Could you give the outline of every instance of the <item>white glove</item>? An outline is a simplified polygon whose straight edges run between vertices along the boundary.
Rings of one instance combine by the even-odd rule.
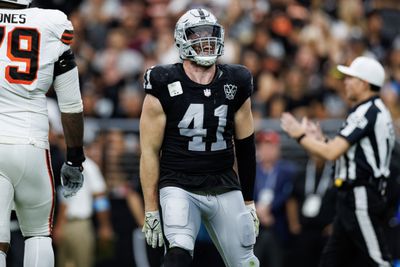
[[[142,230],[145,234],[147,244],[151,246],[153,247],[151,248],[156,248],[158,243],[158,247],[162,247],[164,242],[163,241],[163,237],[161,225],[160,215],[158,210],[156,211],[151,211],[145,212],[145,219],[144,224]]]
[[[247,210],[249,211],[252,217],[254,225],[255,231],[255,236],[257,237],[259,234],[259,227],[260,223],[258,218],[256,212],[255,204],[253,203],[246,205]]]
[[[83,185],[84,179],[82,172],[84,167],[80,166],[73,166],[68,163],[64,163],[61,169],[61,182],[63,189],[63,197],[68,198],[75,195]]]

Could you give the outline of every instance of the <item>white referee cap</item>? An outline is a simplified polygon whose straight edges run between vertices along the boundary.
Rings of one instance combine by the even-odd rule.
[[[356,58],[349,67],[342,65],[340,65],[337,67],[340,72],[344,74],[358,78],[371,84],[379,87],[383,86],[385,78],[385,72],[383,67],[376,59],[361,56]]]

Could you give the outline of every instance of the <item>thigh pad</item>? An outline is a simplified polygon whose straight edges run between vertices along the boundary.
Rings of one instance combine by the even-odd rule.
[[[237,222],[240,240],[241,244],[245,247],[249,246],[254,245],[256,240],[254,228],[253,220],[250,213],[246,211],[247,212],[240,213],[237,218]]]
[[[166,200],[165,207],[163,211],[165,215],[164,218],[165,222],[164,222],[167,226],[172,227],[184,227],[188,225],[189,217],[189,205],[188,200],[181,198],[171,198]]]

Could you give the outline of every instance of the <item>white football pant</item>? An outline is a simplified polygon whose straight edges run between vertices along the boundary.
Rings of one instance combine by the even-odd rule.
[[[14,202],[15,208],[18,218],[21,230],[24,237],[50,236],[53,218],[54,202],[54,183],[52,173],[49,150],[38,148],[32,145],[18,145],[0,144],[0,243],[10,243],[10,214]]]
[[[252,216],[245,206],[242,194],[237,190],[224,193],[217,195],[198,194],[192,193],[177,187],[165,187],[160,190],[160,202],[162,210],[164,233],[169,243],[169,247],[179,247],[189,251],[193,255],[194,244],[202,221],[210,236],[222,257],[227,267],[259,266],[258,259],[254,256],[253,249],[256,240]]]

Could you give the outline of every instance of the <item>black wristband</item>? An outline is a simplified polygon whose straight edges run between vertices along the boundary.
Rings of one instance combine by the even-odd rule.
[[[81,166],[85,159],[83,148],[84,147],[67,147],[67,162],[71,162],[71,166]]]
[[[297,136],[296,140],[300,145],[301,140],[307,135],[304,133],[302,134],[298,137]]]

